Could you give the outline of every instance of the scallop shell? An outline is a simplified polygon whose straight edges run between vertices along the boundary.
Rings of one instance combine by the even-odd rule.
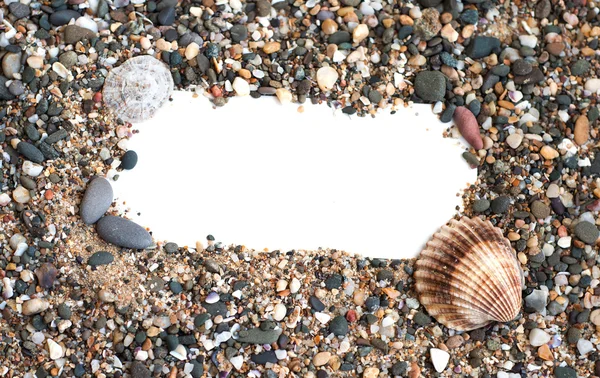
[[[512,251],[509,241],[503,237],[502,232],[488,221],[483,221],[477,217],[471,219],[464,217],[460,221],[452,220],[437,233],[432,238],[421,253],[415,265],[415,288],[420,300],[430,315],[443,325],[456,330],[466,331],[476,329],[494,322],[507,322],[513,320],[520,313],[522,302],[522,289],[524,278],[520,265]]]
[[[103,90],[103,97],[106,105],[112,109],[122,120],[129,122],[140,122],[151,118],[155,113],[169,98],[172,92],[174,84],[170,71],[166,65],[152,56],[146,55],[130,58],[119,66],[111,70],[106,78]]]

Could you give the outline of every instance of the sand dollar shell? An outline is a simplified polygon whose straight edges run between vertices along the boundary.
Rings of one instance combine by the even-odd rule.
[[[140,122],[151,118],[154,114],[169,98],[172,92],[174,84],[170,71],[166,65],[152,56],[146,55],[130,58],[119,66],[111,70],[106,78],[103,90],[103,97],[106,105],[110,107],[122,120],[129,122]]]
[[[482,327],[494,322],[507,322],[513,320],[521,311],[523,274],[518,261],[512,251],[509,241],[505,239],[500,230],[487,221],[483,221],[479,218],[463,218],[459,221],[453,220],[433,236],[419,256],[415,266],[415,287],[420,301],[431,316],[444,325],[452,329],[468,331]]]

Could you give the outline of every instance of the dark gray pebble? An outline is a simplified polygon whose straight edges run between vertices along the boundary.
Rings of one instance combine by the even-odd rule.
[[[563,367],[559,366],[557,366],[554,371],[554,377],[557,378],[577,378],[577,373],[574,369],[567,366]]]
[[[254,363],[258,364],[263,365],[267,363],[271,363],[275,364],[278,360],[274,350],[270,350],[269,351],[265,351],[258,354],[252,354],[251,359]]]
[[[416,76],[414,86],[415,94],[421,99],[426,102],[434,102],[443,100],[446,92],[446,79],[445,75],[438,71],[421,71]]]
[[[9,7],[10,13],[17,19],[21,19],[29,16],[30,14],[30,9],[28,5],[18,2],[14,2],[9,5]]]
[[[21,141],[17,146],[17,151],[26,158],[31,161],[37,163],[42,163],[44,160],[44,156],[42,152],[38,148],[31,144],[23,141]]]
[[[132,150],[128,150],[122,157],[120,166],[122,169],[129,170],[133,169],[136,165],[138,160],[138,156],[136,152]]]
[[[73,10],[65,9],[66,10],[61,10],[51,14],[49,18],[50,23],[55,26],[59,26],[67,24],[72,19],[78,19],[82,15],[78,12]]]
[[[104,215],[111,205],[113,200],[113,190],[109,181],[102,177],[97,177],[90,182],[87,187],[80,206],[80,216],[85,224],[94,224]]]
[[[97,232],[100,238],[110,243],[120,247],[138,249],[143,249],[152,245],[152,237],[144,228],[130,220],[123,218],[109,215],[102,218],[97,222],[96,227]]]
[[[107,265],[113,262],[114,260],[114,256],[109,252],[104,251],[100,251],[95,253],[90,257],[88,261],[88,265],[93,266]]]
[[[133,378],[150,378],[151,374],[149,370],[143,363],[138,361],[133,361],[130,367],[130,373],[132,377]]]
[[[593,246],[600,235],[600,231],[599,231],[597,226],[589,222],[585,221],[580,221],[574,228],[575,234],[579,239],[585,243]]]
[[[329,331],[335,335],[338,336],[345,336],[348,332],[349,328],[348,326],[348,322],[344,316],[338,315],[331,320],[329,324]]]
[[[497,198],[493,200],[492,200],[490,205],[493,213],[496,214],[501,214],[505,213],[508,209],[510,205],[510,198],[506,196],[501,196]]]
[[[495,50],[500,48],[500,40],[494,37],[480,36],[476,36],[471,42],[468,46],[465,51],[466,55],[473,59],[477,59],[489,56]]]
[[[161,10],[158,15],[158,20],[161,25],[168,26],[172,25],[175,20],[176,13],[175,12],[175,8],[173,7],[168,7]]]
[[[229,30],[231,35],[231,38],[234,43],[238,43],[247,39],[248,37],[248,31],[246,26],[238,24],[236,24]]]
[[[251,344],[270,344],[277,341],[281,333],[281,329],[276,330],[272,329],[268,330],[262,330],[259,328],[254,328],[238,332],[238,342],[241,342]]]

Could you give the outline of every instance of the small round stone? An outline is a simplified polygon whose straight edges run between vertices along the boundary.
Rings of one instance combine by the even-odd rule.
[[[138,158],[138,156],[136,152],[132,150],[128,150],[122,157],[120,166],[122,169],[129,170],[133,169],[137,164]]]

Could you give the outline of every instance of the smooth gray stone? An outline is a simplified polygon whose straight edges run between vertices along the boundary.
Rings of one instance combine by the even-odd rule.
[[[88,185],[80,206],[80,216],[85,224],[94,224],[104,215],[111,205],[113,200],[113,190],[109,181],[102,177],[97,177],[91,181]]]
[[[120,247],[136,249],[143,249],[152,245],[152,237],[143,227],[127,219],[111,215],[101,218],[96,225],[96,230],[100,238],[110,243]]]

